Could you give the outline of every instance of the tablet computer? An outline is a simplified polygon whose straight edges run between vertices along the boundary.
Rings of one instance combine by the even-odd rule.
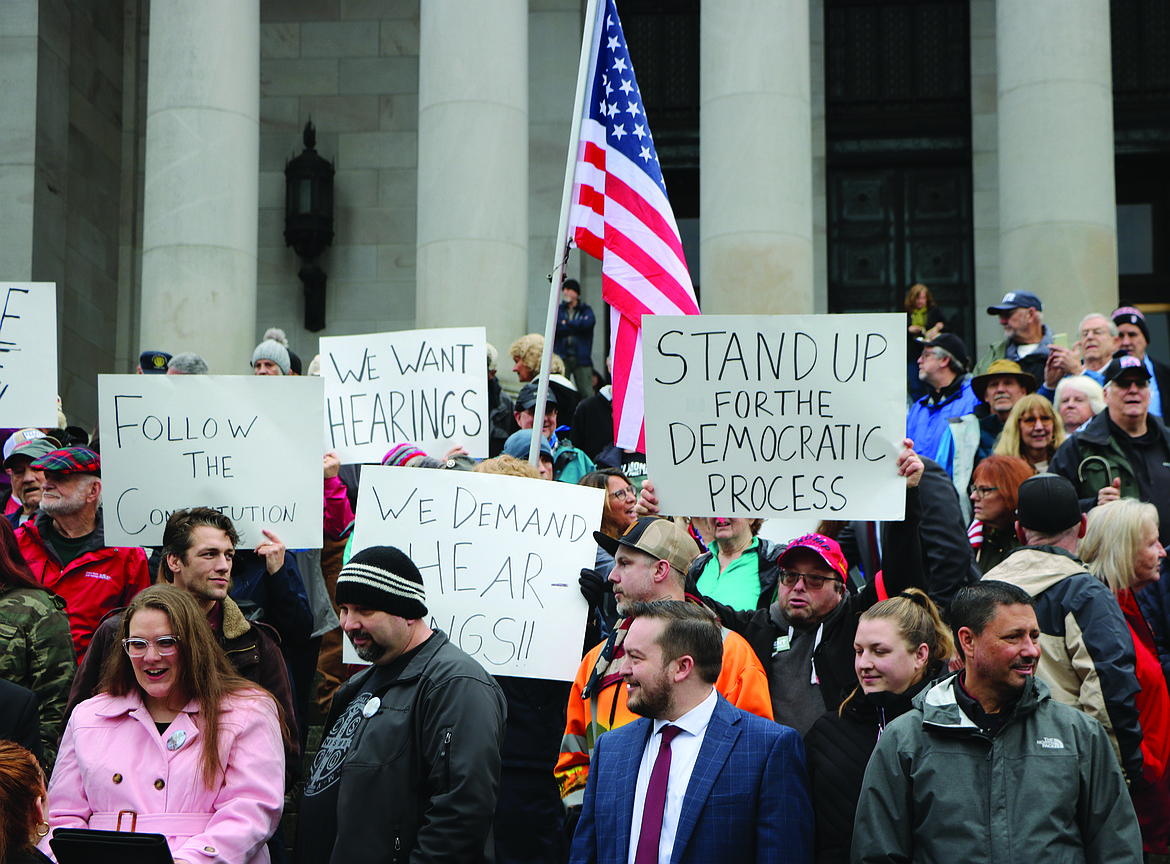
[[[61,828],[54,832],[50,845],[59,864],[174,864],[165,836],[157,833],[139,833],[86,829]]]

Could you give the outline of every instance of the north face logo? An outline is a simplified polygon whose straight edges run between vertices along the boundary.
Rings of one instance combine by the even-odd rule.
[[[1047,749],[1064,749],[1064,743],[1059,739],[1050,737],[1046,737],[1041,739],[1038,739],[1036,743],[1041,747]]]

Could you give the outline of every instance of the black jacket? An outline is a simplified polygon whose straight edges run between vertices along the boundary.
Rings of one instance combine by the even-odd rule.
[[[841,603],[845,607],[842,615],[835,616],[827,623],[820,642],[813,654],[813,661],[827,711],[835,709],[855,684],[853,640],[856,634],[858,616],[883,598],[875,581],[870,579],[856,594],[847,591]],[[917,487],[907,490],[905,520],[893,524],[883,577],[886,596],[894,596],[909,587],[925,589],[924,566],[918,529],[921,519],[921,502]],[[738,611],[704,597],[704,602],[717,613],[724,626],[740,634],[752,647],[766,670],[770,669],[775,640],[786,632],[772,621],[770,607],[753,611]]]
[[[829,711],[818,720],[805,736],[806,757],[815,823],[815,863],[820,864],[848,864],[855,816],[866,766],[879,737],[879,733],[892,720],[910,710],[913,698],[936,677],[929,674],[902,694],[895,694],[885,691],[868,695],[859,692],[838,710]]]
[[[0,678],[0,739],[14,741],[29,750],[40,762],[44,762],[40,733],[37,695],[30,690]]]
[[[919,531],[924,562],[927,594],[944,610],[960,588],[980,580],[981,574],[966,534],[966,527],[957,492],[947,472],[934,460],[922,458],[925,469],[918,486],[922,515]],[[837,538],[850,567],[858,566],[866,578],[872,578],[881,567],[881,561],[869,540],[867,522],[855,521],[846,524]],[[888,551],[893,543],[892,532],[897,531],[897,523],[879,522],[881,548]]]
[[[505,698],[499,686],[476,661],[455,646],[438,630],[410,659],[400,675],[373,695],[381,700],[376,713],[362,720],[344,757],[337,804],[338,828],[331,863],[336,864],[381,864],[388,862],[460,861],[470,864],[495,861],[491,826],[497,800],[506,714]],[[326,735],[371,675],[374,667],[346,682],[335,694],[325,726]]]

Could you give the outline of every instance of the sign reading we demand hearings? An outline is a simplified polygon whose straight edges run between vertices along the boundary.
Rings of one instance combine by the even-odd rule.
[[[354,552],[377,544],[399,547],[420,569],[426,594],[429,626],[443,630],[454,644],[475,658],[492,674],[572,681],[579,666],[587,609],[578,584],[580,569],[594,566],[597,546],[592,533],[600,527],[605,490],[517,477],[454,471],[365,466],[362,471],[353,547]],[[347,663],[357,658],[347,640]]]
[[[54,428],[58,425],[57,414],[58,371],[56,293],[56,283],[42,282],[19,283],[0,283],[0,426],[17,428],[32,427]]]
[[[850,520],[900,520],[904,515],[905,481],[897,475],[896,461],[905,432],[906,403],[903,314],[789,316],[644,316],[643,335],[647,465],[663,513],[677,515]]]
[[[380,463],[385,453],[398,442],[410,442],[433,455],[440,455],[455,445],[462,445],[472,457],[487,458],[488,452],[486,337],[483,326],[393,332],[321,338],[321,374],[325,382],[325,438],[327,449],[336,450],[343,463]]]
[[[239,533],[241,547],[253,548],[264,539],[262,529],[271,530],[288,548],[320,548],[322,535],[322,446],[320,438],[323,398],[322,382],[317,377],[229,376],[102,375],[98,377],[105,542],[112,546],[159,546],[169,514],[178,509],[205,505],[229,515]]]

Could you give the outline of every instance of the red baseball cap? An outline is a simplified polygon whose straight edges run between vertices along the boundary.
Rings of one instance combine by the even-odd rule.
[[[845,558],[838,543],[831,538],[815,533],[810,533],[798,538],[790,543],[778,558],[777,563],[783,568],[785,560],[795,549],[808,549],[822,559],[827,565],[841,576],[843,580],[847,579],[848,566]]]

